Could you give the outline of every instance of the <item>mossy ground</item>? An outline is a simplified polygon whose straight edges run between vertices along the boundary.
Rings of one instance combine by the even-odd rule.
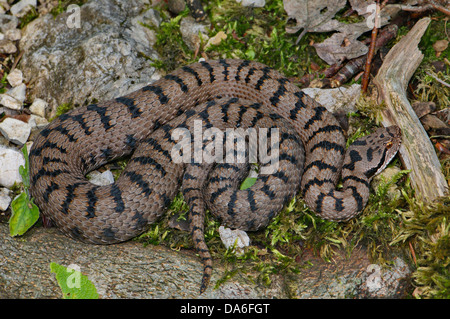
[[[373,262],[389,266],[392,255],[403,254],[414,270],[415,297],[435,298],[450,298],[450,278],[449,274],[450,258],[450,199],[444,198],[433,205],[426,205],[415,199],[407,171],[400,171],[389,180],[385,180],[374,190],[367,206],[360,216],[346,223],[337,223],[320,219],[297,197],[276,217],[266,229],[250,234],[252,243],[243,255],[237,256],[232,249],[226,250],[220,242],[218,231],[219,223],[208,215],[206,221],[206,239],[214,258],[228,265],[228,270],[218,284],[237,273],[246,274],[249,269],[256,270],[257,276],[248,279],[270,285],[272,274],[296,273],[309,264],[300,257],[305,249],[315,250],[324,260],[332,262],[335,251],[344,249],[350,254],[355,245],[365,245]],[[202,54],[210,58],[241,58],[259,61],[277,69],[289,77],[300,77],[310,72],[312,61],[321,68],[326,66],[317,56],[310,43],[323,41],[327,34],[308,34],[295,46],[296,35],[287,34],[285,30],[287,19],[281,0],[268,0],[264,8],[245,8],[231,0],[212,0],[206,6],[211,23],[210,38],[222,30],[228,38],[204,51],[201,45],[197,52],[190,51],[183,42],[179,28],[180,19],[189,13],[185,11],[175,18],[163,13],[164,21],[158,31],[156,47],[163,59],[152,63],[167,72],[179,66],[196,61]],[[437,40],[445,38],[445,20],[443,14],[435,13],[431,24],[420,45],[426,57],[413,79],[423,100],[435,100],[440,108],[448,107],[448,92],[424,72],[432,61],[449,59],[449,51],[437,58],[431,46]],[[189,233],[167,227],[170,216],[188,210],[180,194],[174,201],[168,215],[140,238],[155,244],[165,243],[174,249],[193,248]],[[350,141],[369,133],[379,118],[377,111],[383,106],[377,105],[369,98],[363,98],[359,104],[360,111],[352,115],[351,123],[356,120],[359,129],[354,129]],[[442,159],[443,169],[448,180],[450,171],[448,159]],[[449,82],[449,64],[445,71],[438,74],[440,78]],[[404,27],[392,45],[409,30]],[[400,166],[399,160],[395,160],[390,166]],[[390,196],[393,187],[396,192],[397,196]]]

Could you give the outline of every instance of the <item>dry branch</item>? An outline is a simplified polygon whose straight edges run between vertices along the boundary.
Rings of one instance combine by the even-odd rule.
[[[419,197],[426,201],[431,201],[448,193],[448,187],[441,170],[441,166],[434,149],[424,129],[406,97],[406,88],[411,77],[423,59],[423,55],[418,48],[418,44],[430,21],[430,17],[419,20],[410,32],[390,50],[374,81],[379,93],[380,98],[386,102],[386,108],[383,112],[383,126],[398,125],[402,130],[402,145],[400,149],[400,155],[405,167],[411,170],[410,176],[413,187]]]

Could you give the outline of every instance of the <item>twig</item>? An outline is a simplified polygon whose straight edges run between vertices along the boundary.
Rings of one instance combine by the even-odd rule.
[[[357,73],[362,69],[366,62],[368,57],[368,54],[351,60],[344,66],[332,77],[331,82],[331,87],[337,87],[341,85],[349,80]],[[393,24],[387,26],[379,31],[376,41],[375,40],[374,54],[383,46],[387,44],[390,40],[396,36],[398,29],[397,25]]]
[[[421,12],[429,10],[435,9],[442,12],[443,13],[450,16],[450,9],[447,8],[437,3],[433,0],[429,0],[422,6],[417,6],[417,7],[409,5],[403,5],[402,4],[401,9],[405,11],[416,12]]]
[[[21,51],[16,58],[13,65],[12,66],[10,70],[10,73],[15,69],[18,63],[22,57],[24,53],[24,51]]]
[[[376,2],[376,12],[374,21],[374,25],[371,36],[371,40],[367,57],[364,70],[364,74],[362,80],[362,85],[361,89],[363,93],[367,92],[367,89],[369,81],[371,66],[375,51],[376,40],[378,32],[379,17],[380,11],[380,1],[378,0]]]
[[[408,242],[409,244],[410,251],[412,255],[413,259],[414,262],[417,267],[417,262],[415,252],[411,243],[412,242]]]
[[[437,77],[431,73],[430,73],[427,71],[425,71],[426,74],[432,77],[438,82],[441,84],[450,88],[450,84],[449,84],[442,80]]]
[[[295,43],[296,46],[307,32],[307,28],[305,27],[300,34],[297,39]]]
[[[433,0],[429,0],[430,5],[435,9],[440,11],[445,14],[450,16],[450,10],[445,7],[440,5],[441,4],[438,4],[434,1]]]

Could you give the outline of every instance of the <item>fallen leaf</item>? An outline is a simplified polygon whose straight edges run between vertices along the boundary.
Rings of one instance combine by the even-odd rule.
[[[347,1],[339,0],[312,0],[308,1],[288,0],[283,0],[284,8],[288,16],[288,20],[295,21],[295,25],[290,24],[286,28],[286,33],[295,33],[303,29],[300,37],[307,32],[325,32],[338,31],[321,43],[317,43],[313,44],[320,58],[331,65],[342,61],[345,59],[350,60],[366,54],[368,50],[367,46],[357,40],[362,34],[373,29],[373,24],[375,12],[375,1],[355,0],[350,1],[352,8],[365,19],[355,23],[345,23],[334,19],[336,13],[345,7]],[[380,26],[386,25],[392,15],[399,11],[401,8],[393,5],[386,5],[380,13]]]

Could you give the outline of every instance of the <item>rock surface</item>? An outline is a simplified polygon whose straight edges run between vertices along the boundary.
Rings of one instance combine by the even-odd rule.
[[[299,274],[288,276],[273,276],[271,285],[267,287],[246,280],[244,276],[236,275],[215,289],[213,287],[218,279],[224,275],[225,267],[215,260],[211,285],[202,296],[198,292],[203,268],[198,258],[190,251],[174,251],[161,246],[144,246],[137,242],[128,242],[116,245],[101,246],[84,244],[65,237],[55,229],[46,229],[35,227],[21,238],[13,238],[9,236],[7,224],[0,224],[0,291],[0,298],[61,298],[61,292],[49,267],[50,261],[66,266],[75,263],[86,276],[94,283],[101,298],[218,298],[223,299],[242,298],[391,298],[404,296],[406,288],[403,279],[409,275],[409,271],[403,263],[398,263],[401,270],[385,271],[370,264],[365,250],[355,250],[349,258],[345,258],[345,253],[338,254],[332,264],[313,256],[305,256],[313,266],[301,270]],[[376,282],[376,288],[367,288],[367,282]],[[250,269],[247,275],[256,275]]]
[[[0,124],[0,133],[7,139],[11,142],[20,146],[26,143],[31,132],[31,128],[29,124],[17,119],[11,118],[5,118]]]
[[[19,172],[19,167],[22,165],[26,165],[22,154],[18,151],[16,149],[10,148],[0,145],[0,185],[8,188],[12,187],[16,183],[21,183],[22,181]]]
[[[8,210],[9,204],[10,204],[12,200],[10,196],[9,197],[10,191],[8,188],[0,188],[0,211],[6,211],[7,208]]]
[[[140,23],[154,25],[156,15],[152,9],[145,11],[147,1],[100,0],[87,2],[77,10],[65,12],[54,18],[50,13],[38,18],[27,25],[20,42],[20,49],[24,53],[19,65],[28,84],[28,99],[34,101],[36,97],[47,101],[53,110],[62,103],[71,103],[81,105],[97,100],[106,100],[126,94],[152,82],[159,77],[154,68],[150,66],[151,60],[158,58],[152,47],[154,39],[154,32]],[[74,15],[79,15],[79,25],[72,22]]]

